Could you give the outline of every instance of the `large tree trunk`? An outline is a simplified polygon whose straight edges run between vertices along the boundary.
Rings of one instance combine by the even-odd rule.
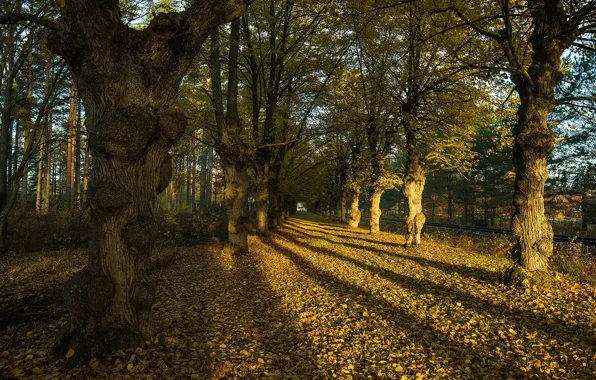
[[[268,212],[269,190],[269,170],[266,164],[265,167],[261,169],[256,178],[256,219],[257,223],[256,228],[257,233],[263,234],[268,232]]]
[[[554,148],[554,135],[547,123],[547,118],[550,111],[549,107],[544,107],[545,102],[529,97],[522,97],[522,101],[518,112],[519,124],[514,131],[515,138],[513,156],[516,174],[514,192],[514,203],[515,211],[511,225],[516,242],[512,252],[515,263],[527,270],[533,272],[546,270],[553,248],[553,230],[545,215],[544,200],[544,186],[548,176],[547,161]]]
[[[194,2],[182,13],[158,13],[143,31],[135,30],[122,24],[118,0],[92,1],[72,0],[66,2],[57,32],[52,34],[49,43],[50,48],[63,57],[70,67],[85,106],[89,146],[93,160],[88,193],[90,213],[90,241],[88,266],[69,279],[64,290],[65,301],[71,317],[69,329],[55,348],[63,354],[74,349],[74,359],[83,360],[104,355],[115,349],[142,347],[146,338],[152,334],[151,311],[156,291],[149,276],[153,243],[157,234],[153,214],[153,205],[157,195],[167,188],[173,172],[173,164],[168,152],[186,131],[186,117],[176,106],[175,101],[180,83],[212,29],[224,22],[239,17],[246,5],[239,0],[218,1],[208,0]]]
[[[280,177],[279,171],[282,169],[275,166],[278,166],[276,164],[273,168],[273,172],[269,182],[269,196],[268,219],[268,225],[270,229],[275,230],[279,227],[281,223],[280,219],[281,207],[281,193],[279,175]]]
[[[360,188],[355,186],[352,190],[352,198],[350,204],[350,217],[348,223],[349,227],[355,229],[359,227],[361,217],[361,213],[359,207]]]
[[[207,210],[211,205],[211,191],[210,162],[209,158],[210,156],[210,149],[212,148],[205,147],[201,155],[200,184],[199,208],[202,210]]]
[[[370,219],[369,223],[370,233],[373,234],[380,232],[380,220],[382,212],[381,213],[380,204],[381,198],[384,191],[382,188],[376,187],[371,187],[370,190],[371,205],[370,208]]]
[[[340,222],[343,223],[347,223],[347,191],[342,191],[340,197]]]
[[[554,135],[548,122],[549,113],[554,109],[555,103],[554,89],[564,76],[561,66],[561,55],[574,39],[561,1],[551,2],[530,1],[531,16],[534,24],[529,40],[533,51],[531,63],[527,72],[513,72],[511,78],[520,97],[520,105],[517,113],[518,119],[513,131],[514,138],[513,159],[516,175],[514,187],[514,213],[511,223],[512,231],[516,241],[512,251],[513,258],[516,265],[511,272],[510,280],[514,283],[525,282],[525,278],[539,286],[548,285],[549,277],[543,275],[548,267],[548,260],[553,250],[553,230],[545,215],[544,200],[544,186],[548,176],[547,162],[554,149]],[[509,62],[514,62],[514,58],[509,57]],[[539,276],[533,276],[541,271]]]
[[[228,60],[228,81],[227,114],[224,121],[223,102],[223,97],[221,89],[221,71],[218,34],[215,30],[211,36],[211,54],[213,99],[220,143],[219,152],[224,172],[225,186],[225,203],[228,226],[228,242],[235,252],[248,252],[248,195],[249,179],[246,152],[243,148],[242,135],[242,125],[238,111],[238,63],[240,28],[240,24],[238,19],[231,24],[230,45]]]
[[[248,196],[249,178],[245,167],[237,167],[233,165],[224,164],[224,170],[226,178],[226,186],[225,193],[228,222],[228,239],[230,244],[235,247],[235,251],[246,252],[248,249],[248,229],[247,225],[248,221],[248,211],[247,207],[248,203]]]
[[[407,200],[408,205],[407,210],[407,214],[405,222],[406,234],[406,246],[415,245],[420,244],[421,234],[422,229],[426,220],[423,210],[422,201],[422,197],[426,180],[425,173],[418,157],[410,157],[406,169],[406,175],[404,179],[403,189],[403,193]]]

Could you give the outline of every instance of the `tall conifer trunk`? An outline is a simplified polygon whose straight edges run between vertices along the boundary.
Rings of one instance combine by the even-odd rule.
[[[69,208],[75,205],[75,196],[76,192],[75,187],[75,155],[77,136],[77,118],[78,98],[76,86],[73,82],[70,92],[70,104],[68,124],[67,135],[67,147],[66,190],[66,197]]]

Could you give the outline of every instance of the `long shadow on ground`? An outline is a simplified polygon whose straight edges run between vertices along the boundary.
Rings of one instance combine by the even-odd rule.
[[[370,310],[388,321],[396,332],[404,332],[410,342],[415,342],[421,345],[429,356],[436,354],[436,347],[441,346],[446,348],[443,353],[450,351],[450,355],[443,355],[440,359],[453,368],[463,372],[469,362],[473,362],[491,370],[494,374],[501,373],[509,368],[505,365],[488,362],[493,358],[483,354],[462,342],[457,342],[449,338],[448,334],[443,333],[428,325],[417,316],[403,309],[396,307],[384,298],[378,297],[369,291],[348,283],[324,270],[318,268],[309,261],[298,254],[276,242],[271,238],[261,240],[268,245],[278,253],[286,257],[300,270],[306,275],[318,283],[324,288],[342,298],[357,299]]]
[[[293,219],[285,222],[283,226],[290,225],[299,228],[315,232],[323,232],[327,235],[339,238],[343,238],[352,240],[356,240],[368,243],[375,243],[393,247],[403,247],[403,244],[386,241],[380,241],[366,232],[358,230],[346,228],[330,229],[318,226],[317,224],[306,222],[300,219]],[[353,234],[368,235],[370,238],[365,238],[353,236]],[[315,229],[308,228],[306,227],[312,227]]]
[[[368,246],[364,246],[352,243],[348,243],[344,241],[331,240],[320,235],[314,234],[312,230],[307,231],[299,227],[295,227],[289,223],[284,225],[285,228],[310,237],[328,242],[332,244],[336,244],[356,249],[362,250],[386,257],[403,259],[418,263],[423,266],[429,266],[443,271],[449,273],[456,273],[464,277],[473,278],[479,281],[487,283],[493,283],[498,280],[499,274],[484,269],[447,263],[416,256],[400,254],[396,252],[388,251]],[[285,236],[292,236],[281,231],[277,231]],[[382,242],[377,243],[381,245],[386,244]]]
[[[541,315],[530,311],[519,309],[510,309],[505,303],[495,303],[491,300],[480,298],[468,293],[429,281],[401,275],[390,270],[368,264],[354,258],[345,256],[333,250],[321,247],[317,247],[307,244],[305,240],[301,240],[286,232],[278,231],[278,235],[287,240],[310,251],[346,262],[373,273],[380,277],[391,281],[399,286],[421,294],[427,293],[446,299],[451,299],[454,304],[460,302],[463,306],[480,314],[489,314],[493,316],[505,318],[512,326],[518,326],[531,331],[539,331],[546,336],[555,336],[560,340],[564,339],[564,344],[581,345],[593,350],[595,339],[590,327],[576,321],[571,321],[551,315]],[[359,248],[369,250],[369,247]],[[342,243],[332,242],[338,245]]]
[[[304,364],[310,360],[299,355],[306,345],[310,345],[306,338],[299,332],[295,323],[283,308],[279,297],[275,294],[266,280],[262,269],[259,264],[258,258],[252,253],[234,256],[234,266],[233,270],[238,297],[238,303],[230,306],[243,318],[239,318],[239,323],[249,323],[258,331],[258,343],[266,353],[271,370],[277,371],[287,378],[298,378],[304,375]],[[310,378],[323,378],[315,366],[309,367]]]

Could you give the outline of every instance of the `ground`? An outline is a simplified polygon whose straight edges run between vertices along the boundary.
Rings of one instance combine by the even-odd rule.
[[[231,255],[215,240],[203,246],[158,252],[154,277],[159,289],[154,311],[157,336],[148,341],[146,348],[117,353],[104,361],[94,360],[78,368],[65,368],[64,360],[51,356],[52,340],[67,316],[57,296],[60,282],[85,263],[82,253],[65,252],[4,257],[0,261],[0,335],[0,376],[43,379],[57,378],[250,379],[273,378],[293,379],[370,378],[403,379],[466,378],[594,378],[596,367],[596,293],[591,285],[577,283],[558,275],[559,289],[546,293],[509,288],[502,285],[501,276],[510,263],[506,258],[477,254],[431,242],[413,250],[402,248],[403,236],[385,233],[372,237],[364,230],[351,230],[304,212],[267,237],[251,236],[249,254]]]

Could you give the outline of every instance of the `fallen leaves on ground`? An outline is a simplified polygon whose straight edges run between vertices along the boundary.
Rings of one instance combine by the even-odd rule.
[[[596,304],[592,287],[559,276],[560,288],[549,293],[512,289],[501,284],[500,275],[510,264],[506,258],[481,255],[432,243],[413,249],[402,249],[403,237],[384,233],[372,237],[363,230],[350,230],[307,214],[307,219],[291,219],[278,231],[266,237],[250,237],[250,254],[231,255],[216,242],[200,247],[178,249],[175,260],[163,260],[165,264],[157,267],[153,276],[159,290],[154,312],[157,335],[146,342],[146,347],[115,353],[105,361],[93,360],[78,368],[64,368],[62,360],[51,356],[52,339],[67,315],[51,316],[12,325],[2,331],[0,370],[9,376],[36,379],[66,378],[241,379],[381,378],[390,379],[477,378],[593,378],[596,367]],[[0,266],[6,274],[0,281],[1,294],[10,292],[27,293],[35,290],[27,281],[31,277],[40,291],[80,267],[81,259],[67,259],[65,253],[36,261],[30,256],[3,259]],[[42,279],[36,273],[48,273]]]

